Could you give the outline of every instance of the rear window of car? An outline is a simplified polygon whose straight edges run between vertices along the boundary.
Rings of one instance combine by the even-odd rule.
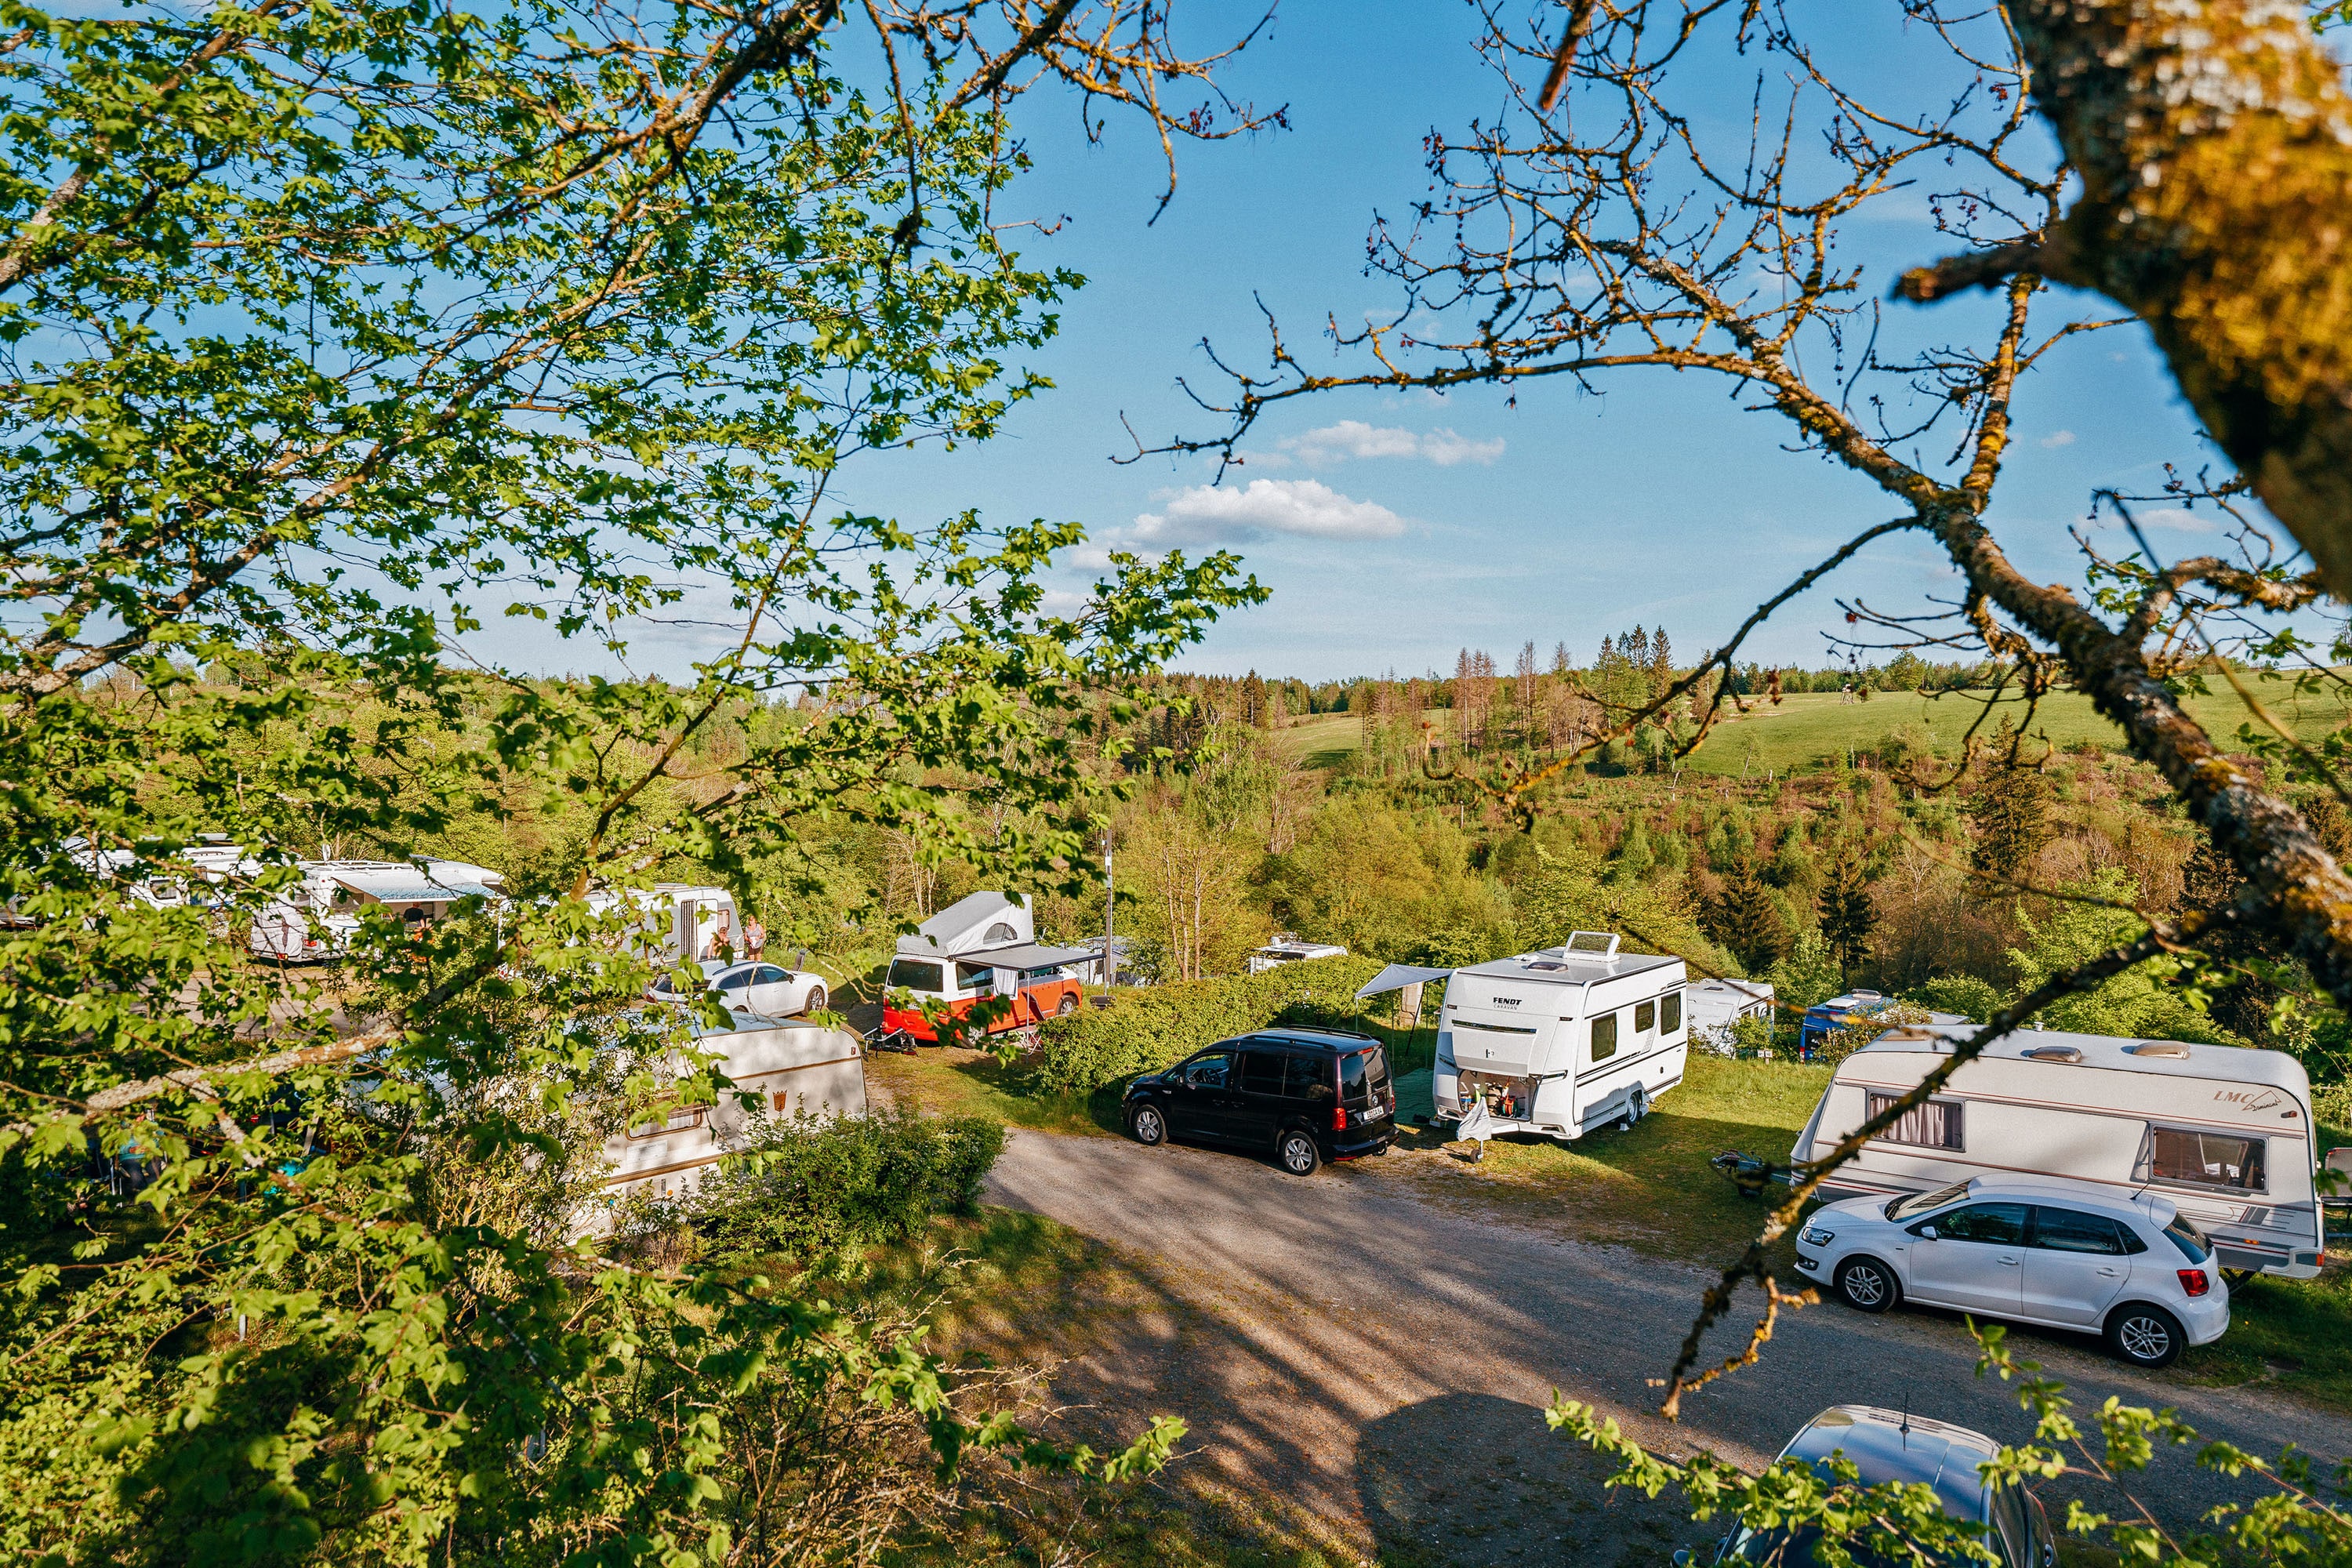
[[[2184,1217],[2177,1215],[2165,1228],[2165,1235],[2189,1262],[2200,1264],[2206,1262],[2211,1254],[2211,1242],[2194,1224]]]
[[[1372,1093],[1388,1087],[1389,1076],[1382,1047],[1374,1046],[1340,1058],[1339,1069],[1342,1103],[1349,1106],[1369,1105]]]
[[[1328,1102],[1333,1092],[1334,1068],[1330,1058],[1322,1056],[1300,1054],[1287,1057],[1285,1089],[1287,1097],[1295,1099],[1322,1099]]]

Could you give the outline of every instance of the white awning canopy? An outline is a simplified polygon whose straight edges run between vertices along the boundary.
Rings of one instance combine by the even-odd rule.
[[[1355,993],[1356,999],[1361,1000],[1378,994],[1401,989],[1408,985],[1433,980],[1445,979],[1454,972],[1452,968],[1444,967],[1434,968],[1390,963],[1377,977]]]

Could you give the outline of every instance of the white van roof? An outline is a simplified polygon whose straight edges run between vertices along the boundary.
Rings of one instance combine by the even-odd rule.
[[[2293,1055],[2270,1049],[2026,1029],[2015,1031],[1987,1045],[1982,1058],[2068,1061],[2065,1051],[2080,1053],[2071,1065],[2188,1079],[2262,1084],[2307,1098],[2310,1089],[2305,1068]],[[1937,1023],[1894,1027],[1853,1054],[1947,1054],[1975,1033],[1977,1025]]]
[[[443,902],[468,896],[498,898],[504,879],[501,874],[473,864],[448,860],[426,860],[422,863],[341,860],[302,863],[306,876],[313,879],[330,881],[383,902]]]
[[[1507,979],[1527,983],[1581,985],[1595,981],[1629,976],[1684,963],[1676,957],[1636,954],[1607,954],[1576,952],[1564,947],[1541,950],[1466,967],[1455,972],[1460,974]]]

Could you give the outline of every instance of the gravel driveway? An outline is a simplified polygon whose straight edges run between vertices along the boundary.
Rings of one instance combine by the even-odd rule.
[[[1687,1398],[1679,1426],[1659,1421],[1646,1380],[1664,1372],[1705,1284],[1698,1268],[1618,1248],[1595,1247],[1433,1205],[1376,1160],[1298,1181],[1244,1154],[1014,1131],[989,1184],[992,1202],[1040,1213],[1115,1247],[1133,1279],[1128,1300],[1104,1304],[1087,1331],[1061,1337],[1076,1359],[1061,1385],[1127,1414],[1165,1410],[1190,1421],[1193,1474],[1393,1563],[1650,1563],[1716,1533],[1671,1506],[1600,1489],[1601,1467],[1544,1427],[1540,1414],[1555,1390],[1599,1405],[1654,1448],[1680,1454],[1697,1445],[1751,1467],[1766,1462],[1795,1427],[1825,1405],[1849,1400],[1912,1410],[2021,1442],[2031,1425],[2004,1386],[1974,1375],[1975,1349],[1956,1317],[1911,1310],[1874,1319],[1828,1304],[1786,1318],[1760,1363]],[[2326,1458],[2352,1452],[2352,1422],[2256,1390],[2205,1388],[2117,1366],[2091,1340],[2018,1331],[2019,1353],[2043,1363],[2085,1413],[2112,1393],[2133,1404],[2171,1405],[2200,1433],[2268,1454],[2288,1440]],[[2134,1489],[2168,1524],[2185,1524],[2231,1489],[2169,1454]],[[1747,1305],[1707,1345],[1717,1358],[1738,1346],[1755,1313]],[[2043,1491],[2055,1520],[2075,1482],[2063,1479]],[[2084,1490],[2094,1506],[2118,1510],[2112,1490]]]

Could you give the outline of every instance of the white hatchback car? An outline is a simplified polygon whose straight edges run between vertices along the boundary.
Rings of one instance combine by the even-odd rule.
[[[811,972],[788,968],[761,959],[730,963],[709,959],[699,964],[708,988],[718,991],[723,1003],[731,1009],[777,1018],[824,1009],[828,994],[823,976]],[[660,975],[646,992],[649,1000],[680,1002],[693,999],[675,987],[671,975]]]
[[[2161,1196],[2116,1196],[2052,1179],[1979,1177],[1921,1194],[1850,1199],[1826,1205],[1811,1215],[1799,1234],[1797,1268],[1862,1311],[1881,1312],[1902,1300],[2043,1326],[2101,1332],[2117,1357],[2144,1368],[2168,1365],[2187,1347],[2217,1341],[2230,1326],[2228,1291],[2204,1236]]]

